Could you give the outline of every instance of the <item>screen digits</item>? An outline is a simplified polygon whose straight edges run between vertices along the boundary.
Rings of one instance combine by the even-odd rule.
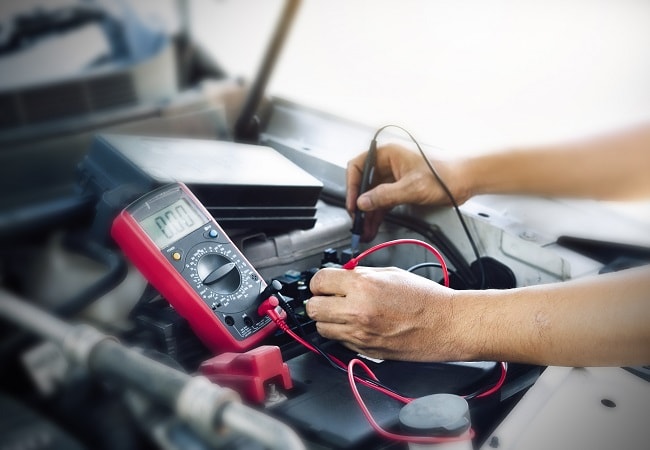
[[[160,248],[165,247],[174,241],[179,239],[198,228],[202,225],[201,217],[183,198],[171,205],[144,219],[140,222],[141,226]]]
[[[167,224],[165,220],[162,216],[157,216],[155,219],[155,223],[157,226],[160,232],[162,232],[164,236],[168,238],[172,238],[173,234],[168,230]]]
[[[176,207],[176,211],[180,217],[183,221],[184,225],[188,227],[192,227],[194,225],[194,221],[188,213],[185,208],[184,205],[180,205]]]
[[[181,234],[185,231],[192,228],[195,223],[185,209],[183,205],[178,205],[172,210],[166,210],[163,215],[156,215],[155,222],[159,229],[164,235],[166,237],[171,239],[177,235]]]

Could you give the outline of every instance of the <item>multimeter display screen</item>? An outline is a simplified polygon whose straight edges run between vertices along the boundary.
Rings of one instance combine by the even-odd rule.
[[[139,222],[141,226],[159,248],[164,248],[202,226],[206,222],[185,199],[181,198],[169,206],[144,219]]]

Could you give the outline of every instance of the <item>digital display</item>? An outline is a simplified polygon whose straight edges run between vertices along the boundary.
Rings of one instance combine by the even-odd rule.
[[[169,206],[146,218],[139,222],[143,229],[160,249],[164,248],[202,226],[206,221],[185,199],[181,198]]]

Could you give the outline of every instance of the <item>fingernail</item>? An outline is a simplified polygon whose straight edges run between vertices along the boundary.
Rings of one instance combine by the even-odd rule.
[[[362,195],[358,198],[357,205],[358,207],[363,210],[367,210],[371,208],[372,207],[372,203],[370,197],[367,195]]]

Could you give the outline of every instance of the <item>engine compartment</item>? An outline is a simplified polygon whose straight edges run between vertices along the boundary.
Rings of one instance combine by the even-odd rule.
[[[189,324],[147,281],[108,234],[111,223],[133,194],[121,178],[123,169],[97,164],[121,181],[110,195],[102,189],[89,190],[83,163],[97,134],[110,133],[139,136],[151,140],[164,163],[166,138],[203,139],[234,146],[233,129],[249,87],[230,79],[202,82],[168,101],[141,108],[130,107],[20,128],[1,135],[0,172],[8,194],[0,200],[0,306],[23,304],[22,321],[2,317],[0,335],[0,448],[124,449],[391,448],[407,448],[405,443],[380,437],[366,420],[353,395],[346,375],[325,358],[298,343],[280,328],[253,349],[215,354],[203,344]],[[278,98],[263,98],[258,114],[257,145],[272,148],[323,184],[309,221],[297,225],[292,218],[270,227],[268,218],[260,214],[245,223],[222,221],[228,236],[268,285],[279,280],[289,328],[343,361],[358,357],[338,344],[321,338],[304,311],[311,277],[323,267],[338,267],[350,259],[350,218],[344,207],[346,162],[336,148],[366,148],[374,129]],[[622,235],[629,242],[647,242],[645,229],[591,203],[588,207],[555,200],[489,196],[468,200],[459,210],[478,246],[487,282],[482,288],[502,289],[567,280],[625,267],[650,258],[646,247],[617,242]],[[445,393],[468,397],[475,448],[494,445],[488,438],[544,372],[545,367],[509,363],[506,378],[497,393],[478,399],[476,394],[497,384],[503,372],[499,362],[421,363],[364,360],[383,383],[410,398]],[[455,213],[449,208],[400,207],[391,211],[371,245],[398,239],[420,239],[439,249],[452,271],[451,288],[474,287],[481,275],[475,254]],[[411,268],[436,261],[427,251],[417,246],[401,245],[376,252],[363,261],[369,266]],[[362,395],[377,421],[385,428],[399,432],[400,401],[360,385]],[[226,392],[193,385],[193,380],[206,378],[236,394],[203,404],[200,397]],[[417,273],[440,282],[441,273],[438,268],[421,267]],[[286,173],[267,166],[254,168],[283,182]],[[70,332],[69,343],[52,338],[51,330]],[[190,399],[177,383],[200,392]],[[95,332],[75,334],[78,326],[91,327]],[[290,207],[297,200],[288,194],[282,207]],[[611,241],[608,229],[617,229],[617,240]],[[220,421],[206,425],[204,420],[215,417]],[[114,337],[120,344],[103,346]],[[215,217],[228,211],[215,207]],[[225,409],[237,419],[223,418]]]

